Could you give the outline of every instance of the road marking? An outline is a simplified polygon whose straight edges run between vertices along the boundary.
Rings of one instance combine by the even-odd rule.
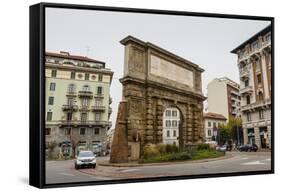
[[[121,172],[130,172],[139,171],[139,169],[127,169],[120,171]]]
[[[246,157],[244,158],[241,159],[243,160],[247,160],[249,158]]]
[[[59,173],[59,174],[67,176],[75,176],[75,175],[68,173]]]
[[[251,161],[253,162],[242,163],[242,165],[261,165],[266,164],[259,161]]]

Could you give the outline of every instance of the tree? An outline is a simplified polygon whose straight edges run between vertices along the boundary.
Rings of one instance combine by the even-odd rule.
[[[242,133],[243,133],[242,128],[242,120],[239,118],[230,117],[229,120],[228,125],[231,129],[232,133],[232,141],[233,139],[236,143],[240,142],[240,144],[243,136]]]
[[[229,124],[220,124],[219,129],[219,144],[224,144],[229,141],[232,137],[232,129],[227,125]]]

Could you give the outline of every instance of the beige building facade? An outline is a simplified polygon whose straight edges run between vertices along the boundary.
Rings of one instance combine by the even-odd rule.
[[[230,52],[237,54],[238,58],[238,64],[240,79],[241,106],[243,126],[244,142],[247,143],[256,143],[261,148],[271,148],[271,71],[271,25],[270,25],[259,32]]]
[[[75,146],[77,151],[83,149],[98,151],[105,149],[106,145],[106,132],[111,126],[109,118],[112,111],[110,105],[112,101],[109,93],[113,72],[109,69],[105,69],[105,63],[87,57],[72,55],[67,52],[54,53],[46,52],[45,63],[45,96],[46,126],[45,130],[46,146],[48,150],[48,155],[56,158],[62,155],[71,156]]]
[[[215,133],[220,125],[225,124],[226,124],[227,118],[220,114],[209,112],[205,113],[204,112],[203,118],[204,116],[204,125],[205,141],[218,141],[217,138],[217,134]]]
[[[223,78],[216,78],[211,81],[207,86],[207,97],[208,109],[207,107],[208,112],[210,112],[220,114],[224,116],[228,121],[230,117],[241,117],[240,107],[241,101],[241,100],[239,92],[240,87],[239,84],[230,79],[226,77],[221,77]]]

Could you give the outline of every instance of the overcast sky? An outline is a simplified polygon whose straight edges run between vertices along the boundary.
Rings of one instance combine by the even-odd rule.
[[[259,21],[235,19],[230,19],[199,17],[162,15],[153,14],[110,12],[103,11],[81,10],[54,8],[46,8],[46,50],[52,52],[66,51],[72,54],[85,56],[106,62],[106,67],[112,69],[114,73],[110,92],[113,99],[112,107],[113,111],[111,118],[114,127],[116,118],[118,103],[121,99],[122,93],[122,86],[119,80],[123,74],[124,52],[124,46],[118,42],[129,34],[144,41],[148,41],[192,62],[198,65],[205,70],[202,76],[202,88],[205,96],[207,84],[214,78],[226,76],[239,83],[239,75],[237,65],[237,56],[229,52],[235,48],[250,37],[271,23],[268,21]]]

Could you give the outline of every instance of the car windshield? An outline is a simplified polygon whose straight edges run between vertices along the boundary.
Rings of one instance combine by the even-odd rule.
[[[81,157],[93,157],[94,156],[93,152],[80,152],[78,156]]]

